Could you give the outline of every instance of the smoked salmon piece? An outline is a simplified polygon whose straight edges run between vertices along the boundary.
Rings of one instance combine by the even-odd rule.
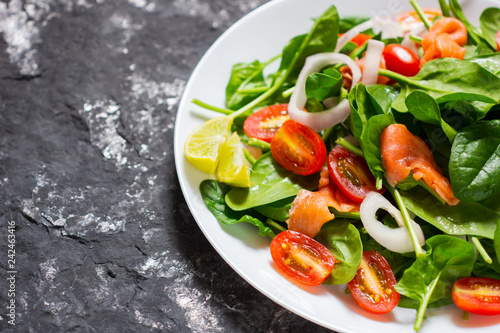
[[[447,178],[443,176],[440,168],[436,163],[430,149],[420,137],[413,135],[403,124],[392,124],[385,129],[381,136],[381,152],[382,162],[386,178],[391,186],[395,186],[412,172],[415,180],[421,179],[445,201],[450,205],[455,205],[460,202],[454,195],[450,183]]]
[[[343,212],[359,212],[359,204],[346,197],[336,186],[334,182],[329,180],[328,168],[324,168],[321,172],[320,183],[320,188],[316,191],[312,192],[304,189],[300,190],[293,202],[289,212],[289,219],[286,221],[288,225],[288,229],[302,233],[307,235],[313,237],[319,232],[324,224],[334,219],[335,215],[331,213],[328,207],[333,207],[337,210]]]
[[[465,25],[460,20],[449,17],[443,17],[435,22],[424,37],[422,41],[423,55],[421,59],[421,66],[432,59],[450,57],[460,59],[464,59],[465,53],[465,48],[461,47],[467,42],[467,31]]]

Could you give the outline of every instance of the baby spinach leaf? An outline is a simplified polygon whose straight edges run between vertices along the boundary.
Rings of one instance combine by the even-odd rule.
[[[341,219],[337,219],[324,225],[321,231],[317,234],[315,238],[329,249],[334,256],[336,261],[333,271],[324,283],[337,285],[346,283],[352,280],[356,274],[362,258],[363,246],[358,230],[349,220]]]
[[[319,173],[308,176],[301,176],[285,169],[275,160],[270,152],[261,156],[252,167],[250,178],[251,187],[247,188],[234,188],[229,191],[226,196],[226,202],[232,210],[239,211],[266,204],[291,197],[296,196],[301,189],[313,190],[317,188],[319,180]]]
[[[377,107],[374,105],[379,104],[371,98],[366,86],[363,83],[359,83],[356,87],[351,90],[348,96],[348,99],[351,104],[351,130],[354,136],[359,140],[361,139],[369,118],[375,115],[384,114],[384,108],[379,105]]]
[[[492,120],[488,121],[480,121],[469,126],[457,134],[452,146],[449,166],[450,179],[454,192],[458,198],[462,200],[479,201],[484,200],[500,192],[500,120]]]
[[[383,179],[384,174],[384,170],[381,159],[380,140],[381,135],[385,128],[395,123],[394,117],[390,114],[378,114],[370,117],[367,122],[361,139],[361,144],[364,157],[373,175],[378,179]]]
[[[494,249],[494,245],[492,240],[486,239],[481,239],[481,243],[483,247],[492,259],[492,263],[490,264],[486,263],[482,256],[478,256],[474,264],[473,271],[474,275],[481,277],[488,277],[498,279],[500,279],[500,264],[497,257]]]
[[[478,64],[487,70],[494,74],[498,76],[500,72],[500,53],[497,52],[490,55],[486,55],[478,56],[471,58],[467,59],[467,61],[472,62]]]
[[[431,303],[442,300],[449,300],[451,297],[451,290],[455,281],[460,278],[469,277],[472,271],[475,256],[473,246],[468,242],[455,237],[444,235],[437,235],[427,240],[427,253],[417,258],[410,268],[405,271],[400,281],[396,284],[395,288],[399,293],[408,297],[419,301],[419,306],[417,314],[417,319],[414,326],[415,330],[419,330],[427,306]]]
[[[259,228],[259,235],[263,237],[268,236],[274,239],[275,235],[272,229],[267,226],[260,220],[249,215],[248,216],[249,211],[243,211],[237,212],[229,208],[225,202],[224,197],[230,188],[228,185],[209,179],[201,182],[200,187],[200,191],[204,202],[209,211],[214,215],[217,220],[221,223],[229,225],[242,222],[253,224]]]
[[[478,112],[484,115],[492,106],[500,102],[500,78],[477,63],[450,58],[443,58],[430,61],[424,65],[418,74],[413,77],[407,77],[385,70],[378,71],[382,75],[387,76],[396,81],[401,85],[401,92],[391,105],[400,112],[409,112],[405,104],[405,100],[409,94],[415,90],[421,90],[429,94],[439,103],[444,103],[457,100],[476,101],[485,103],[478,105],[473,105]]]
[[[262,73],[263,68],[263,64],[258,61],[255,61],[251,63],[238,63],[233,66],[231,75],[228,83],[226,87],[226,104],[229,109],[236,110],[248,103],[257,97],[260,93],[252,93],[242,94],[237,91],[241,88],[248,89],[265,86],[264,77]]]
[[[497,49],[496,38],[496,34],[499,29],[500,31],[500,8],[492,7],[485,9],[480,16],[479,21],[480,19],[480,25],[482,33],[482,36],[495,51]]]
[[[270,203],[266,205],[253,207],[255,210],[261,214],[269,218],[277,221],[284,222],[289,218],[289,211],[291,207],[294,197],[290,197],[285,199]]]
[[[493,239],[497,224],[500,219],[500,212],[495,211],[481,203],[469,201],[462,201],[455,206],[450,206],[446,204],[442,204],[424,189],[420,187],[415,187],[408,191],[401,191],[400,193],[407,208],[419,217],[444,232],[451,235],[471,235],[480,236]]]
[[[339,33],[344,33],[356,26],[370,19],[369,17],[355,16],[349,16],[347,17],[343,17],[339,22]]]
[[[439,106],[435,99],[424,91],[416,90],[408,95],[405,101],[406,106],[411,114],[417,119],[422,122],[429,123],[429,124],[441,126],[449,141],[452,142],[457,133],[456,130],[443,120],[441,116],[441,111]]]
[[[398,96],[398,92],[391,86],[374,84],[372,85],[366,86],[366,90],[371,100],[374,107],[377,111],[378,114],[385,114],[390,112],[391,105],[394,99]]]
[[[342,76],[338,70],[330,68],[321,73],[314,73],[308,76],[306,80],[305,86],[306,96],[309,99],[314,99],[319,102],[323,102],[326,98],[339,95],[342,84]]]

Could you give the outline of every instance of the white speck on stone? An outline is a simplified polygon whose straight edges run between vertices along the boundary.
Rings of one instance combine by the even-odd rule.
[[[153,228],[148,230],[147,230],[143,232],[143,236],[142,236],[145,243],[148,243],[149,241],[153,236],[155,234],[161,231],[161,229],[157,228]]]
[[[160,329],[160,330],[164,329],[164,325],[160,322],[156,322],[152,319],[143,314],[137,309],[135,308],[134,310],[135,320],[139,323],[145,326],[150,327],[154,329]]]
[[[167,104],[167,108],[170,112],[179,101],[185,88],[186,82],[176,77],[173,82],[157,82],[149,80],[142,76],[134,72],[129,78],[131,82],[131,94],[134,99],[146,98],[156,104],[159,105]]]

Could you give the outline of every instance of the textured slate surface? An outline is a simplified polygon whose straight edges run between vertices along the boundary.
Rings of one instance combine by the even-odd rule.
[[[267,1],[261,0],[122,0],[13,0],[0,2],[0,250],[1,291],[0,332],[10,332],[312,332],[328,331],[287,311],[266,298],[243,280],[222,260],[204,237],[190,214],[181,192],[174,167],[173,146],[174,123],[179,100],[192,70],[211,43],[238,18]],[[8,297],[7,263],[8,223],[15,223],[15,275],[16,326],[10,325],[6,305],[12,297]]]

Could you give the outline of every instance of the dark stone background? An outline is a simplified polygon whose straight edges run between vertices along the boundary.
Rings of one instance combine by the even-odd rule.
[[[267,1],[263,0],[0,0],[0,299],[0,331],[8,332],[323,332],[327,330],[298,317],[269,300],[238,276],[219,256],[204,237],[190,214],[181,192],[174,165],[173,146],[174,123],[179,100],[192,70],[205,51],[222,32],[243,15]],[[15,269],[16,326],[8,325],[8,272]],[[8,267],[8,223],[15,223],[15,265]]]

